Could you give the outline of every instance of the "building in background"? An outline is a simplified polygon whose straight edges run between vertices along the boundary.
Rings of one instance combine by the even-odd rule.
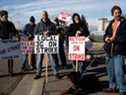
[[[99,18],[98,21],[98,31],[102,31],[101,32],[105,31],[107,26],[109,22],[107,18]]]
[[[103,36],[107,27],[109,23],[109,22],[108,18],[103,17],[98,19],[97,30],[96,31],[92,31],[90,34],[90,36],[93,42],[94,41],[98,41],[102,42],[103,40]]]

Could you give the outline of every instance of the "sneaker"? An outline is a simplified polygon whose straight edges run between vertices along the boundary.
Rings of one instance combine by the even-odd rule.
[[[40,79],[42,77],[39,75],[37,75],[33,78],[36,79]]]

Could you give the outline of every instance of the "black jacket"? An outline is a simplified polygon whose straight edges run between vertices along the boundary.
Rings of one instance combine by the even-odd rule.
[[[36,36],[37,35],[43,34],[43,32],[48,30],[50,36],[51,35],[52,35],[56,33],[56,27],[54,23],[53,23],[49,20],[45,22],[42,20],[36,25],[35,30],[34,32]]]
[[[77,30],[81,31],[80,37],[81,36],[85,36],[85,37],[89,36],[89,31],[87,27],[88,26],[86,26],[82,24],[78,24],[74,23],[70,25],[67,32],[67,36],[75,36],[75,35],[77,31]]]
[[[31,25],[29,22],[28,24],[26,24],[23,30],[23,34],[32,39],[33,37],[34,39],[34,34],[35,24]]]
[[[73,23],[68,27],[67,36],[75,36],[76,32],[79,31],[81,32],[80,36],[85,36],[85,37],[89,36],[89,32],[88,27],[86,21],[87,20],[83,20],[86,18],[81,19],[78,13],[74,13],[72,17],[72,19]],[[76,15],[78,17],[79,23],[76,23],[75,18]]]
[[[109,44],[107,43],[104,44],[104,48],[107,54],[111,55],[111,53],[114,55],[118,55],[116,54],[122,55],[126,55],[126,19],[122,18],[121,17],[121,22],[117,30],[116,37],[113,43]],[[112,35],[112,24],[114,21],[113,19],[108,26],[105,32],[104,38],[104,42],[105,42],[105,38],[107,37],[111,37]],[[112,45],[113,44],[113,47]]]
[[[0,21],[0,38],[3,39],[12,39],[13,36],[17,36],[16,35],[17,32],[13,23],[9,21],[5,22]]]

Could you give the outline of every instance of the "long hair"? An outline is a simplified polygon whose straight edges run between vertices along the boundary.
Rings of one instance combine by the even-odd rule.
[[[88,24],[84,15],[82,15],[81,18],[81,23],[85,28],[88,32],[89,30],[88,31],[88,27],[89,29]]]
[[[78,13],[74,13],[72,17],[73,24],[74,22],[75,24],[75,20],[74,19],[76,15],[79,19],[79,23],[81,23],[81,19],[79,14]]]

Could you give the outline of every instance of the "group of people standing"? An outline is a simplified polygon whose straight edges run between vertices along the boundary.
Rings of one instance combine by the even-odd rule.
[[[105,32],[105,34],[103,38],[105,45],[104,43],[104,48],[106,52],[107,56],[106,54],[107,71],[109,80],[109,88],[105,90],[107,91],[114,91],[118,89],[120,93],[120,94],[125,95],[126,90],[126,86],[124,84],[124,57],[126,54],[126,19],[121,16],[122,12],[121,8],[118,6],[113,6],[112,10],[111,11],[113,18],[110,22]],[[47,11],[43,11],[41,15],[41,19],[39,23],[35,24],[35,19],[32,15],[30,18],[30,23],[26,24],[23,30],[22,30],[24,35],[28,37],[28,40],[32,40],[34,39],[34,35],[43,35],[47,37],[53,35],[55,35],[60,34],[59,47],[59,54],[61,61],[63,67],[67,67],[67,61],[64,50],[64,42],[65,36],[66,38],[68,43],[68,37],[71,36],[81,36],[88,37],[90,34],[86,20],[82,20],[81,16],[77,13],[74,13],[72,17],[72,19],[73,23],[68,27],[65,33],[65,35],[67,36],[62,35],[63,28],[57,28],[56,24],[53,23],[49,18],[48,13]],[[3,10],[1,11],[0,12],[0,39],[4,40],[5,39],[12,39],[13,36],[16,36],[17,31],[16,30],[14,24],[7,19],[8,17],[8,12],[4,10]],[[48,54],[49,62],[52,67],[54,74],[57,78],[60,78],[59,72],[60,68],[59,60],[58,58],[58,54]],[[42,67],[43,57],[44,59],[44,54],[36,54],[35,56],[34,54],[36,65],[33,65],[33,68],[36,68],[36,73],[34,79],[38,79],[41,78]],[[13,59],[8,59],[9,74],[10,72],[12,75]],[[85,66],[86,61],[80,61],[80,72],[82,76]],[[26,54],[26,58],[27,58],[29,64],[30,64],[34,61],[32,61],[33,57],[33,54]],[[23,64],[22,69],[26,68],[25,67],[25,64]]]

